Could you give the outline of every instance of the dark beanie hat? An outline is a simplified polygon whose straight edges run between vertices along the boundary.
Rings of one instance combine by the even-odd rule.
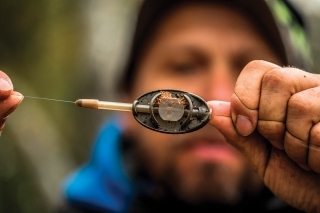
[[[119,86],[122,91],[130,91],[142,52],[159,23],[168,12],[180,5],[195,2],[219,2],[236,7],[246,12],[256,23],[259,26],[266,38],[273,46],[284,65],[294,66],[303,69],[310,69],[311,63],[310,48],[307,41],[305,25],[302,18],[296,9],[285,0],[271,0],[267,1],[263,0],[145,0],[142,4],[138,16],[137,23],[134,34],[133,41],[129,55],[128,62],[126,66]]]

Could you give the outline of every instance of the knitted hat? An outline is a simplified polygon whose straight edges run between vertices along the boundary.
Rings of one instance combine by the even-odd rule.
[[[309,69],[311,65],[310,47],[307,40],[305,25],[301,16],[295,8],[285,0],[145,0],[142,4],[139,13],[131,50],[126,68],[121,79],[120,89],[128,91],[131,87],[139,60],[144,49],[153,33],[162,19],[168,12],[181,5],[194,2],[220,2],[238,8],[246,13],[256,24],[259,29],[278,54],[284,65],[294,66],[303,69]]]

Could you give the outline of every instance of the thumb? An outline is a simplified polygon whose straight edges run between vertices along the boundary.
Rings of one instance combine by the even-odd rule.
[[[251,134],[247,136],[243,136],[238,133],[235,128],[231,118],[231,107],[230,102],[216,101],[207,102],[208,106],[212,109],[212,115],[209,123],[221,132],[228,142],[235,147],[242,153],[252,166],[257,173],[263,177],[266,167],[269,155],[270,146],[267,140],[262,137],[256,130]]]

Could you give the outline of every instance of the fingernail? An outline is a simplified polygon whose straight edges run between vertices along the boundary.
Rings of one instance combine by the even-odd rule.
[[[236,128],[238,133],[243,136],[247,136],[251,134],[253,131],[253,126],[251,121],[248,117],[240,115],[238,115],[236,121]]]
[[[15,92],[15,96],[14,96],[16,100],[16,104],[15,104],[10,108],[9,108],[5,114],[4,113],[3,117],[7,117],[8,116],[19,106],[22,101],[24,97],[24,96],[17,92]]]
[[[19,100],[18,104],[22,103],[21,102],[24,98],[24,96],[20,93],[16,91],[13,91],[12,95],[17,96]]]
[[[7,81],[2,78],[0,78],[0,90],[5,91],[12,90],[13,88],[12,87]]]

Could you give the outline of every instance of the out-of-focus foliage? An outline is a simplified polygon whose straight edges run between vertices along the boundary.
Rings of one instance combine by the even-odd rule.
[[[118,65],[124,64],[126,50],[130,40],[130,33],[134,23],[131,16],[137,7],[137,1],[99,0],[92,1],[80,0],[0,0],[0,69],[6,72],[12,80],[16,90],[27,96],[33,96],[74,101],[79,98],[99,98],[105,100],[117,97],[116,91],[111,91],[110,85],[114,85],[117,72],[113,72]],[[101,123],[110,114],[105,111],[97,111],[79,108],[70,103],[54,102],[25,98],[19,108],[10,116],[0,139],[0,213],[14,212],[25,213],[47,212],[61,201],[61,183],[66,176],[89,156],[92,143]]]
[[[36,178],[34,178],[35,169],[26,155],[16,144],[11,142],[13,140],[8,140],[15,137],[9,134],[9,137],[8,139],[6,136],[8,135],[3,135],[1,139],[0,160],[0,213],[15,212],[40,212],[48,212],[47,209],[48,209],[47,200],[43,197],[41,189]]]
[[[94,133],[92,128],[96,127],[88,116],[81,117],[81,112],[75,107],[70,105],[35,100],[25,98],[22,104],[10,118],[0,140],[0,212],[34,212],[47,212],[51,207],[59,202],[60,186],[62,180],[71,170],[77,164],[83,160],[90,144],[81,141],[91,141]],[[92,82],[84,80],[85,60],[84,41],[86,29],[83,13],[83,0],[50,0],[46,1],[40,0],[0,0],[0,69],[6,72],[11,78],[17,91],[25,95],[72,100],[76,97],[81,97],[81,93],[87,93]],[[89,135],[82,130],[88,130]],[[78,134],[80,128],[81,134]]]
[[[306,26],[310,36],[311,49],[313,54],[313,70],[310,71],[317,73],[320,73],[320,61],[318,55],[319,57],[320,51],[320,24],[319,26],[320,20],[320,0],[309,0],[305,1],[297,0],[290,0],[295,6],[298,11],[302,14],[304,19],[306,23]]]

